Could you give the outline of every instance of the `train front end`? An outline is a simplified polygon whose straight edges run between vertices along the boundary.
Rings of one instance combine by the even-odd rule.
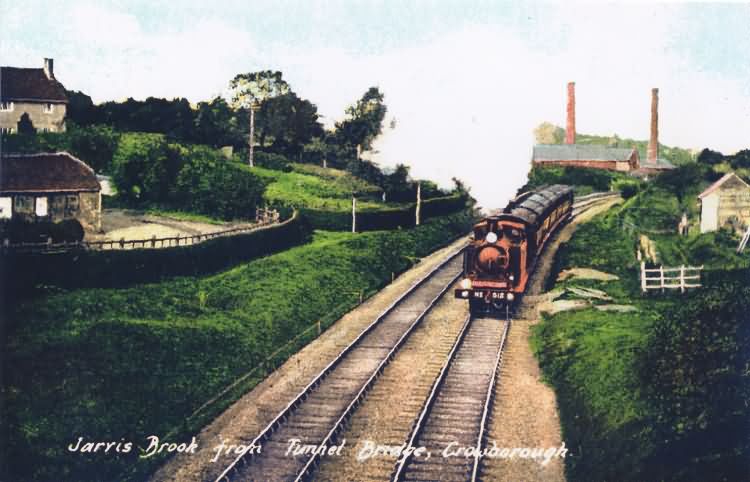
[[[464,253],[464,276],[454,294],[456,298],[468,300],[472,313],[482,312],[489,313],[496,311],[503,311],[524,291],[527,278],[525,267],[527,250],[526,246],[525,225],[521,222],[492,216],[481,221],[474,226],[473,240]]]

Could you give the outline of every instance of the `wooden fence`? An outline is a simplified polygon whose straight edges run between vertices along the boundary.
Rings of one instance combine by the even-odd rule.
[[[675,268],[665,268],[663,267],[646,269],[645,262],[641,262],[640,269],[641,288],[644,293],[650,290],[679,289],[683,294],[687,288],[696,288],[701,287],[700,281],[701,277],[700,273],[704,266],[695,267],[683,265]]]
[[[279,222],[279,213],[274,210],[258,210],[256,222],[252,225],[201,234],[158,238],[154,236],[148,239],[126,240],[83,241],[55,243],[49,237],[47,242],[10,243],[8,239],[4,240],[2,245],[3,251],[24,252],[37,252],[52,253],[83,249],[88,250],[114,250],[137,249],[157,249],[192,245],[219,237],[247,233]]]

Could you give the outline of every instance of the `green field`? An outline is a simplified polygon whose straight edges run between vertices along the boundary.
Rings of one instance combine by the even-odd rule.
[[[750,395],[750,356],[746,348],[750,342],[748,262],[732,253],[737,241],[722,233],[696,234],[681,238],[673,234],[653,235],[664,263],[706,264],[702,289],[681,294],[641,294],[635,252],[639,232],[623,228],[624,219],[650,223],[649,215],[676,203],[672,193],[650,188],[624,204],[578,228],[572,239],[556,255],[556,271],[573,267],[588,267],[619,275],[618,281],[567,280],[556,284],[555,289],[572,286],[596,288],[609,293],[615,303],[634,306],[638,311],[626,313],[602,312],[592,308],[549,315],[533,330],[532,344],[545,378],[556,390],[564,438],[572,453],[566,460],[567,480],[741,480],[750,468],[750,445],[746,436],[750,423],[745,404]]]
[[[252,172],[268,183],[264,195],[264,199],[271,204],[278,204],[290,207],[301,207],[318,209],[330,211],[350,211],[352,206],[352,193],[353,189],[359,192],[371,193],[376,192],[376,188],[350,175],[339,175],[341,171],[329,169],[301,168],[297,166],[293,172],[285,172],[257,167],[252,168]],[[399,208],[404,205],[363,200],[358,200],[358,209],[365,210],[383,210]]]
[[[324,327],[356,304],[361,290],[369,294],[390,281],[392,272],[399,273],[412,265],[414,258],[426,255],[469,229],[471,218],[466,214],[434,219],[414,229],[356,234],[317,232],[311,243],[241,265],[219,274],[198,278],[176,278],[168,281],[122,289],[83,289],[40,298],[12,307],[3,361],[7,368],[1,396],[4,402],[2,419],[9,441],[3,452],[11,464],[10,480],[138,480],[153,469],[156,461],[138,459],[135,453],[122,456],[66,454],[66,446],[82,436],[102,441],[144,440],[147,435],[192,435],[223,408],[258,381],[261,375],[251,378],[225,398],[190,420],[191,413],[282,345],[321,318]],[[278,359],[278,363],[300,347],[295,345]]]

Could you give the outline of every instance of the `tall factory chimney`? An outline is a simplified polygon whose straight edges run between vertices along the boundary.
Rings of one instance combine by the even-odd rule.
[[[575,144],[576,140],[575,115],[575,83],[570,81],[567,85],[567,114],[566,135],[565,144]]]
[[[650,136],[647,151],[647,161],[650,163],[656,163],[658,156],[658,88],[652,88],[651,109],[651,113]]]

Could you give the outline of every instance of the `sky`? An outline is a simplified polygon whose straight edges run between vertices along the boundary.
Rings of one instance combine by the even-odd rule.
[[[343,117],[345,108],[356,101],[371,85],[380,87],[388,107],[387,124],[370,157],[385,168],[401,162],[411,166],[413,177],[433,179],[449,187],[454,176],[462,179],[485,208],[501,207],[525,181],[530,163],[534,127],[545,121],[565,126],[566,82],[576,81],[577,130],[582,133],[648,139],[651,87],[660,88],[660,142],[668,145],[699,149],[707,147],[727,153],[750,147],[750,3],[513,3],[470,1],[190,1],[109,1],[69,0],[62,2],[0,0],[0,64],[21,67],[41,67],[44,57],[55,58],[55,75],[68,89],[84,91],[97,102],[149,97],[185,97],[195,103],[223,94],[235,74],[268,69],[281,70],[294,91],[316,104],[327,126]]]

